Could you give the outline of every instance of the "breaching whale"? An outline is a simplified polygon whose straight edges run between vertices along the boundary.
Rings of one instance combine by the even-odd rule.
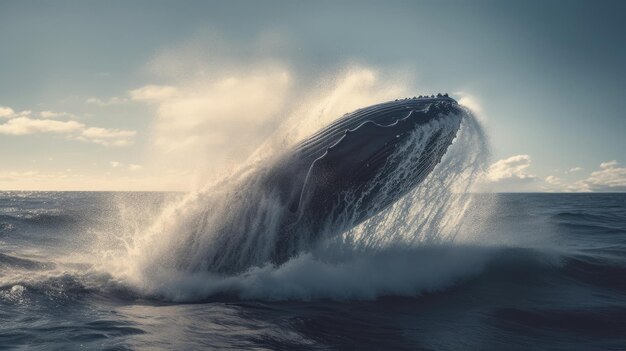
[[[214,239],[206,246],[193,239],[184,246],[187,252],[195,252],[193,247],[204,247],[203,259],[198,260],[182,255],[179,265],[221,273],[235,273],[269,263],[279,265],[302,252],[306,252],[325,239],[345,232],[389,207],[422,182],[441,160],[456,136],[463,118],[468,112],[446,94],[437,96],[409,98],[381,103],[348,113],[294,146],[248,175],[223,207],[224,211],[216,212],[209,207],[201,217],[211,218],[218,217],[214,222],[204,219],[192,226],[193,233],[213,232]]]
[[[455,137],[465,112],[454,99],[445,94],[437,95],[402,99],[378,104],[351,112],[301,142],[274,165],[267,178],[267,186],[277,192],[290,213],[284,217],[284,223],[272,255],[272,262],[280,264],[324,235],[330,235],[350,229],[393,204],[409,191],[422,182],[440,161]],[[410,139],[419,143],[421,147],[403,148]],[[414,140],[421,137],[427,140]]]

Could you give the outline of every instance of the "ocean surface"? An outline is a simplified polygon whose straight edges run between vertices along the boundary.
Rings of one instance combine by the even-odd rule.
[[[357,349],[440,350],[626,350],[626,194],[517,194],[475,195],[454,238],[390,245],[330,259],[305,253],[280,267],[259,267],[233,277],[160,270],[157,260],[144,259],[160,241],[159,235],[149,237],[140,247],[134,240],[178,194],[82,192],[0,192],[0,349],[59,350],[86,349],[102,350],[167,349],[190,350],[204,349],[333,350]]]

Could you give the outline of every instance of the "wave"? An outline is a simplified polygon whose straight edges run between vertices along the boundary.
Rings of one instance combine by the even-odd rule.
[[[616,235],[626,233],[626,227],[624,224],[624,214],[605,213],[591,213],[583,211],[568,211],[566,212],[560,212],[551,216],[551,219],[559,226],[567,229],[572,232],[581,232],[585,233],[589,231],[593,231],[599,234],[611,234]]]
[[[564,262],[564,270],[563,274],[583,284],[600,287],[624,294],[626,295],[626,280],[622,279],[626,276],[626,262],[622,260],[603,259],[598,257],[594,257],[577,255],[577,256],[568,257]]]
[[[183,271],[155,265],[153,271],[140,274],[131,271],[117,272],[105,272],[96,265],[58,262],[50,262],[4,254],[0,256],[0,265],[4,273],[0,280],[0,299],[6,303],[27,303],[40,299],[66,303],[89,296],[100,299],[127,301],[141,300],[148,304],[166,302],[182,303],[229,300],[300,301],[331,300],[335,301],[370,300],[393,296],[414,297],[442,294],[452,291],[461,291],[469,297],[483,292],[514,295],[521,289],[562,289],[566,291],[587,286],[608,294],[626,295],[626,286],[622,278],[626,272],[626,262],[597,256],[585,255],[548,248],[529,248],[481,244],[445,243],[410,247],[396,246],[366,250],[342,247],[335,250],[322,249],[304,253],[279,266],[268,264],[254,267],[242,273],[226,275],[197,271]]]
[[[205,269],[209,253],[226,249],[207,223],[224,217],[253,216],[248,220],[255,221],[254,212],[240,212],[233,202],[234,196],[244,200],[252,197],[237,181],[257,171],[263,161],[242,166],[233,179],[225,179],[199,192],[170,198],[165,208],[154,206],[152,197],[144,204],[135,196],[117,198],[121,216],[98,231],[92,229],[93,239],[88,249],[52,263],[7,254],[0,256],[0,264],[8,273],[0,281],[0,290],[7,299],[17,296],[35,298],[44,296],[62,301],[88,295],[117,299],[146,299],[154,301],[192,302],[223,298],[250,300],[371,300],[386,296],[416,296],[445,292],[465,284],[483,286],[499,282],[503,285],[497,288],[519,289],[519,284],[540,285],[550,281],[568,280],[624,293],[624,285],[614,276],[623,276],[625,264],[611,260],[605,249],[602,256],[574,251],[548,249],[552,246],[536,243],[526,249],[519,249],[526,244],[520,233],[484,232],[493,229],[489,215],[497,204],[492,198],[481,197],[477,204],[467,193],[484,167],[487,153],[487,142],[480,126],[473,118],[466,118],[463,122],[457,137],[441,162],[423,183],[396,204],[364,223],[336,237],[323,240],[281,265],[259,262],[247,270],[229,274],[217,274]],[[49,226],[62,225],[76,220],[70,212],[41,211],[29,216],[7,214],[12,221],[21,220],[23,224]],[[582,214],[564,209],[549,217],[558,225],[586,224],[605,221],[607,214]],[[270,232],[257,243],[250,243],[245,254],[264,254],[263,240],[275,240]],[[477,211],[487,215],[474,216]]]
[[[0,253],[0,268],[5,269],[14,269],[18,268],[22,269],[37,270],[50,268],[53,264],[52,263],[44,262],[28,258],[24,258],[18,256]]]
[[[352,253],[349,259],[341,261],[324,259],[309,253],[303,254],[278,267],[269,264],[261,267],[255,267],[244,273],[231,276],[220,276],[205,272],[183,273],[176,271],[161,271],[157,279],[141,281],[140,288],[144,293],[173,301],[195,301],[218,295],[234,296],[241,299],[284,300],[316,300],[321,299],[344,300],[368,300],[390,295],[405,296],[415,296],[425,292],[433,292],[442,290],[480,272],[488,257],[482,249],[442,247],[436,248],[386,250],[378,253]]]
[[[467,246],[435,246],[409,249],[403,248],[388,249],[378,252],[344,252],[343,257],[305,253],[278,267],[270,264],[253,268],[238,275],[218,275],[207,272],[182,272],[174,270],[160,270],[148,279],[135,281],[129,286],[130,279],[119,280],[112,276],[85,266],[79,268],[38,262],[4,255],[1,259],[14,265],[12,275],[3,277],[0,290],[13,294],[40,294],[60,300],[72,299],[84,294],[104,294],[116,298],[135,298],[140,297],[179,302],[201,301],[218,296],[228,296],[239,299],[284,300],[371,300],[383,296],[413,296],[441,291],[481,274],[491,261],[502,256],[502,249]]]
[[[341,255],[318,253],[304,253],[280,266],[268,264],[234,275],[219,275],[208,272],[184,272],[159,268],[149,276],[115,276],[90,266],[75,267],[49,264],[36,266],[19,264],[21,270],[3,278],[0,282],[0,299],[14,303],[43,298],[63,303],[89,296],[111,300],[132,301],[141,300],[147,303],[173,302],[178,303],[232,300],[295,301],[331,300],[335,301],[374,300],[384,297],[419,297],[425,295],[445,294],[449,291],[461,291],[469,296],[486,291],[507,296],[532,287],[552,289],[556,286],[588,286],[619,295],[626,295],[626,286],[622,278],[626,272],[626,263],[565,254],[559,251],[512,247],[447,244],[408,248],[390,248],[376,252],[345,252]]]
[[[328,236],[279,267],[268,262],[268,251],[278,238],[272,228],[278,220],[266,214],[279,213],[271,197],[257,196],[254,177],[249,176],[264,169],[264,159],[241,167],[241,171],[202,191],[188,195],[159,213],[147,228],[137,224],[138,220],[127,214],[126,230],[110,232],[95,245],[101,255],[96,267],[145,295],[176,301],[202,300],[215,295],[233,295],[240,298],[283,299],[366,299],[386,295],[413,295],[443,289],[478,272],[489,257],[484,250],[477,248],[454,249],[452,245],[461,231],[465,236],[476,223],[463,220],[473,201],[468,192],[485,167],[488,150],[485,134],[476,120],[468,110],[456,138],[441,161],[423,183],[392,206],[364,223],[335,237]],[[250,269],[229,274],[211,273],[212,257],[240,257],[254,263]],[[218,235],[225,222],[238,218],[242,222],[257,226],[253,234],[248,226],[226,236]],[[269,209],[269,213],[254,210],[261,207]],[[241,179],[253,182],[242,187]],[[117,246],[105,246],[111,242],[118,242]],[[250,206],[241,207],[239,201]]]
[[[4,226],[11,227],[15,224],[23,224],[44,227],[57,227],[75,224],[81,220],[74,214],[61,213],[58,211],[54,211],[46,210],[45,212],[39,211],[11,214],[0,214],[0,225]]]

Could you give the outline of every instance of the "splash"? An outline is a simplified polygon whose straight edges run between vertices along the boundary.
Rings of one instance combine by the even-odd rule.
[[[308,242],[306,233],[295,237],[289,245],[301,246],[301,254],[279,266],[268,263],[279,237],[279,228],[286,209],[274,193],[265,191],[262,183],[272,161],[257,155],[271,153],[259,152],[230,176],[173,202],[162,211],[148,227],[137,223],[119,237],[123,245],[110,253],[102,265],[113,276],[145,294],[173,300],[189,300],[202,299],[217,293],[231,293],[244,298],[335,298],[343,296],[367,298],[386,293],[413,294],[426,290],[442,287],[475,270],[480,264],[466,264],[470,261],[482,261],[481,255],[459,254],[452,264],[442,262],[434,263],[444,268],[440,277],[430,279],[414,269],[401,269],[400,265],[408,264],[413,267],[423,264],[444,247],[453,243],[471,206],[469,191],[484,170],[488,153],[486,138],[479,124],[468,109],[456,138],[444,157],[422,184],[406,194],[400,201],[353,229],[349,224],[350,216],[343,217],[346,223],[330,222],[324,228],[324,234],[313,246]],[[428,136],[446,128],[445,124],[425,127],[404,145],[403,154],[420,155]],[[408,282],[404,284],[374,280],[371,285],[361,278],[368,271]],[[232,274],[211,274],[223,267],[235,267]],[[396,177],[400,178],[410,169],[401,167]],[[276,290],[276,285],[292,287],[283,291]],[[294,279],[298,276],[310,276],[310,280]],[[358,284],[343,283],[355,280],[362,282]],[[327,289],[328,284],[339,284]],[[344,234],[330,235],[338,231]],[[395,185],[392,178],[389,186]]]

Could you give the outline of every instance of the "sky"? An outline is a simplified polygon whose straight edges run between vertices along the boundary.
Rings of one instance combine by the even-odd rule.
[[[0,190],[189,190],[228,174],[228,170],[256,154],[281,148],[339,116],[358,107],[400,97],[447,92],[477,113],[490,139],[492,158],[481,191],[626,191],[626,118],[620,104],[626,92],[625,2],[621,1],[190,1],[0,1]]]

